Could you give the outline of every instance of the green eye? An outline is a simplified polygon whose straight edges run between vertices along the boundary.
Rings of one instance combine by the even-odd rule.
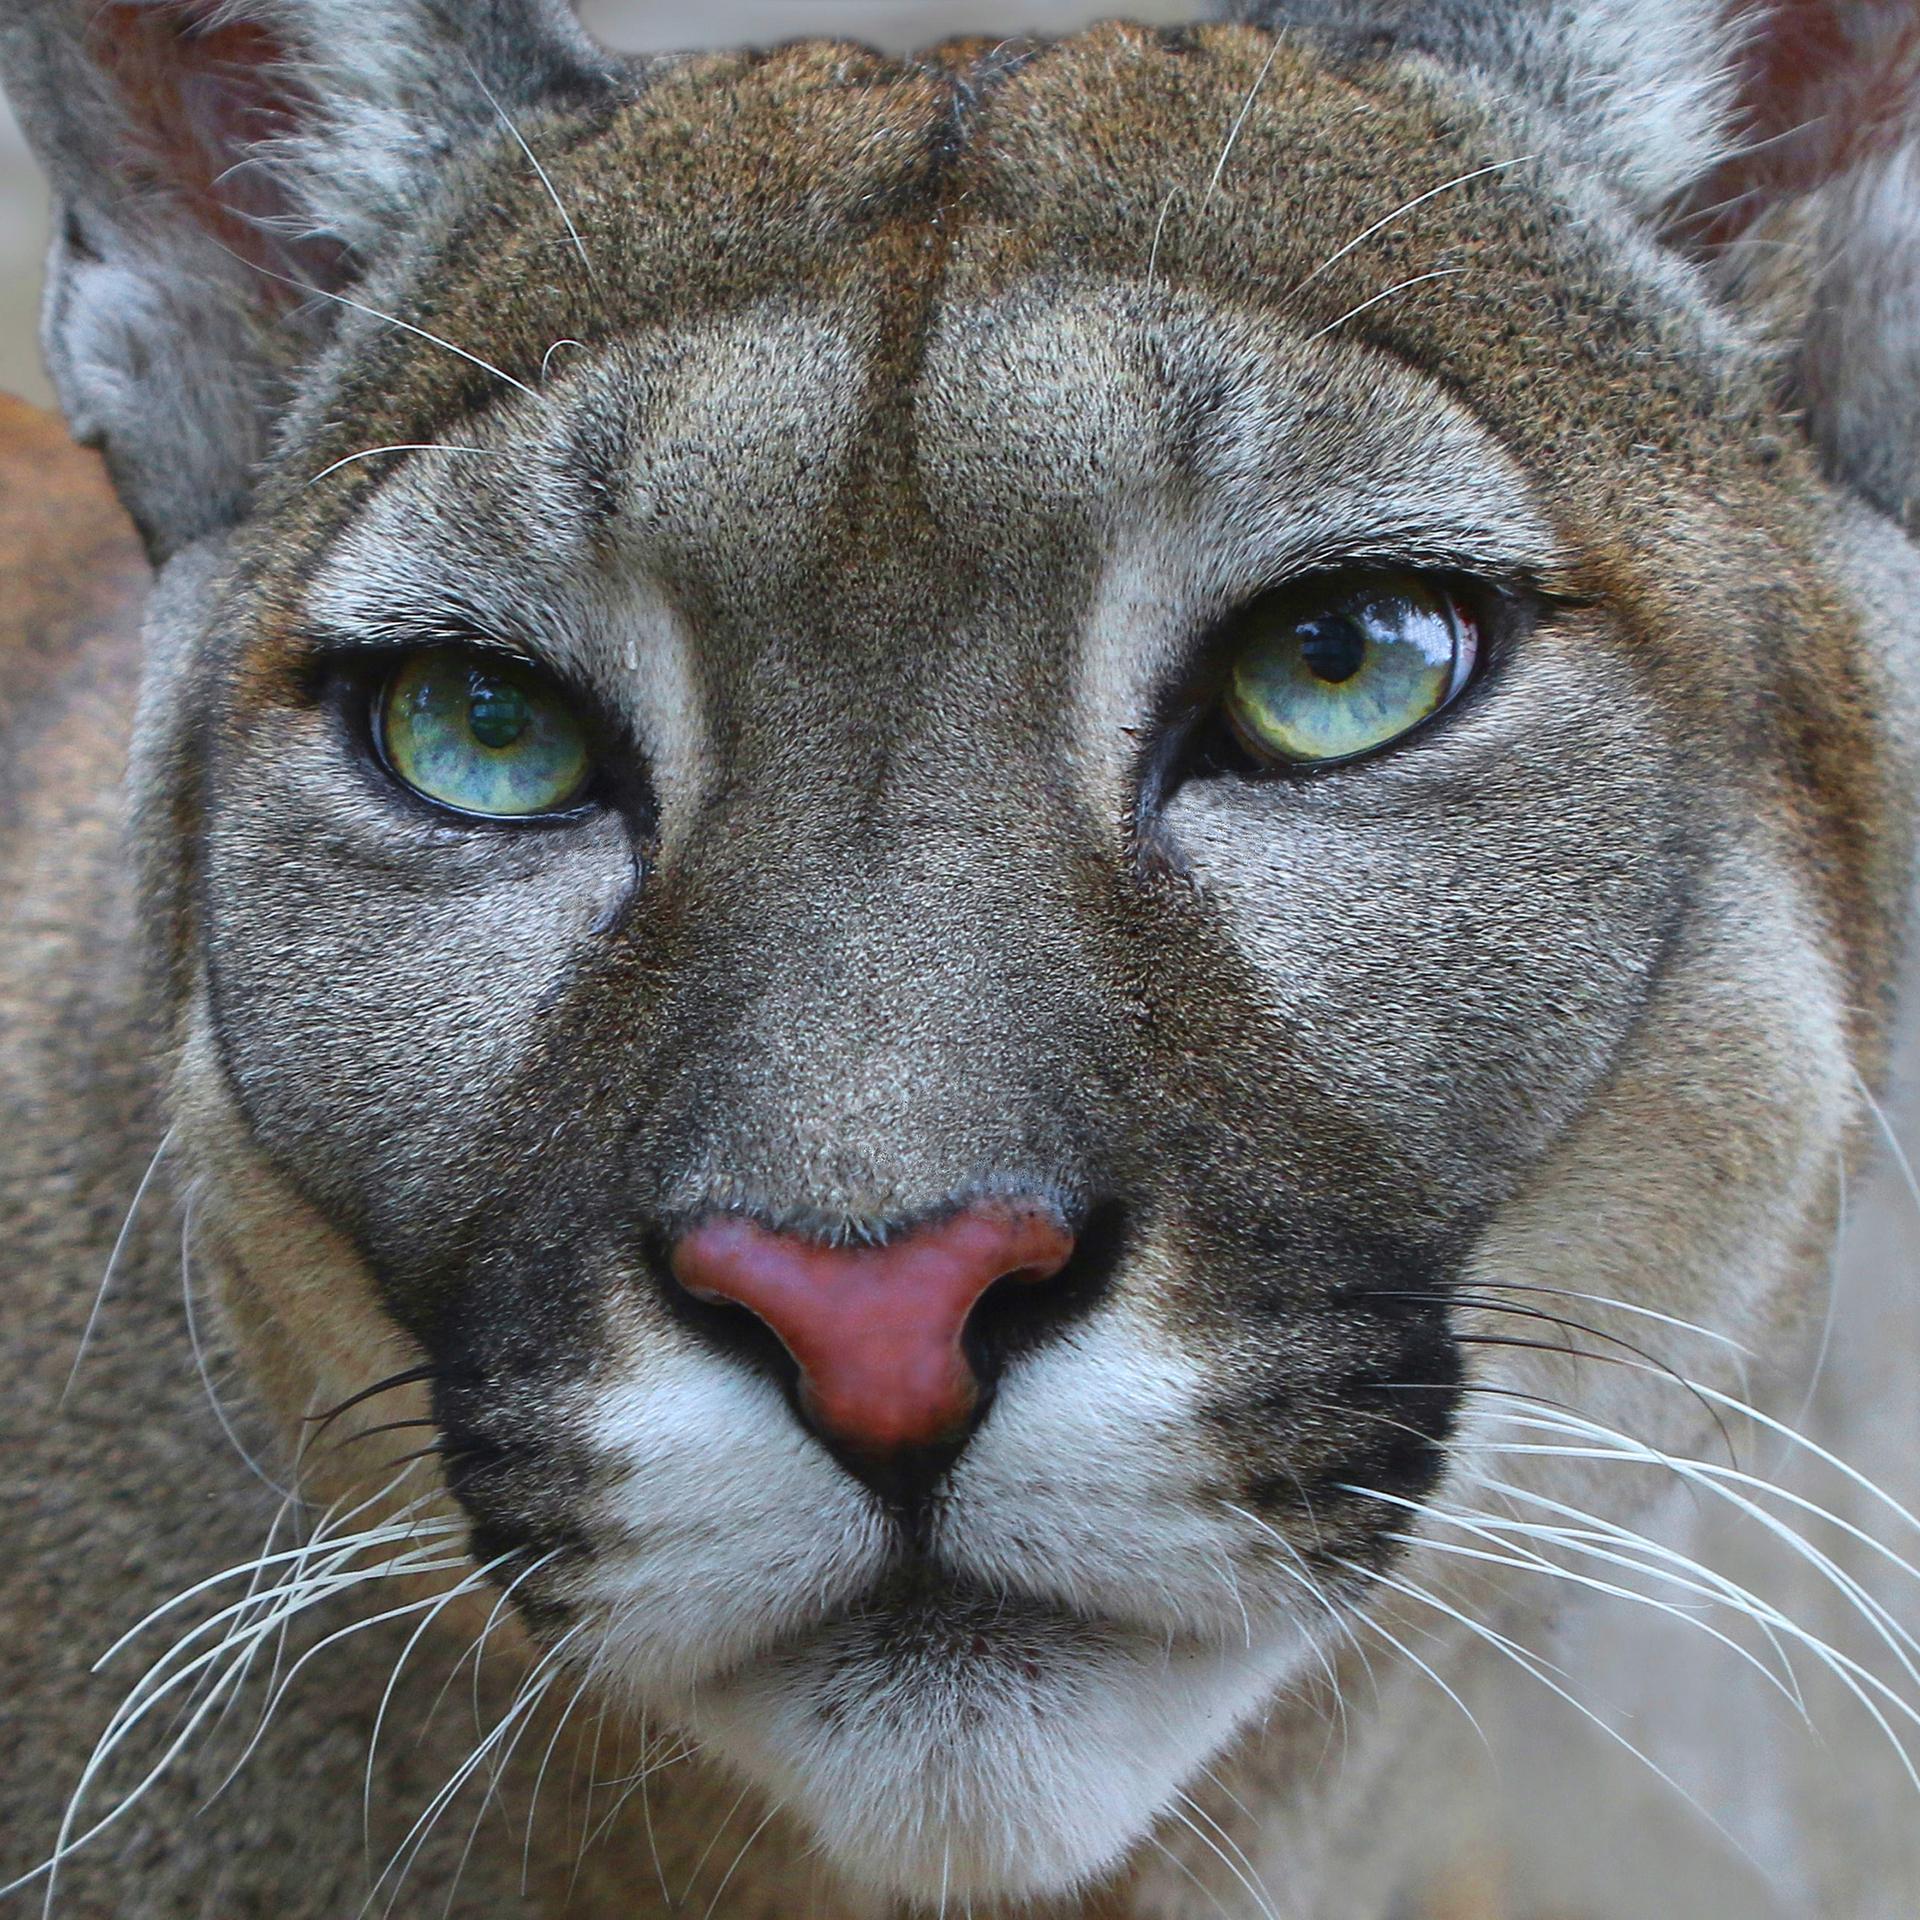
[[[415,653],[400,665],[377,698],[376,738],[383,759],[397,778],[427,799],[468,814],[496,818],[528,818],[566,810],[578,800],[593,772],[584,730],[563,699],[535,672],[515,664],[448,647]]]
[[[1372,575],[1357,580],[1321,582],[1262,595],[1238,617],[1239,648],[1231,662],[1224,703],[1225,716],[1243,747],[1262,762],[1301,765],[1327,764],[1367,754],[1406,734],[1449,704],[1469,680],[1478,655],[1478,631],[1466,611],[1445,591],[1416,575]]]

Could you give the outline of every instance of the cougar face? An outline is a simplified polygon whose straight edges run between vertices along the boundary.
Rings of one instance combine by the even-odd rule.
[[[1816,654],[1852,623],[1803,558],[1802,611],[1754,602],[1737,577],[1756,524],[1806,556],[1805,477],[1752,448],[1742,352],[1669,274],[1568,228],[1565,181],[1505,182],[1490,129],[1418,84],[1229,29],[1163,40],[1120,29],[1001,67],[890,68],[842,47],[690,66],[575,138],[552,174],[592,268],[558,321],[543,317],[569,246],[537,188],[493,178],[404,277],[400,311],[486,352],[494,378],[414,334],[356,330],[284,453],[194,686],[205,751],[190,1109],[227,1113],[248,1151],[343,1234],[365,1275],[365,1378],[388,1318],[424,1353],[448,1485],[526,1615],[808,1811],[835,1859],[887,1887],[1041,1891],[1110,1861],[1274,1686],[1303,1680],[1447,1466],[1468,1372],[1454,1300],[1527,1208],[1567,1234],[1623,1123],[1646,1158],[1697,1153],[1688,1119],[1645,1111],[1631,1063],[1650,1018],[1695,1018],[1740,870],[1780,859],[1701,778],[1762,730],[1768,701],[1836,705]],[[1483,653],[1463,697],[1394,751],[1290,773],[1223,756],[1212,718],[1240,612],[1279,584],[1358,571],[1447,581]],[[457,645],[531,663],[579,718],[595,769],[577,805],[525,825],[424,803],[382,764],[376,706],[397,657]],[[759,1306],[744,1271],[760,1255],[873,1274],[913,1366],[960,1339],[973,1397],[959,1418],[881,1404],[837,1308]],[[1698,1199],[1732,1233],[1760,1190],[1815,1180],[1823,1135],[1785,1116],[1834,1061],[1716,1097],[1779,1100],[1725,1196]],[[1880,962],[1834,954],[1757,913],[1764,988],[1832,1008]],[[1445,208],[1402,243],[1339,259],[1377,206],[1355,116]],[[1554,300],[1580,347],[1518,408],[1512,338],[1490,323]],[[1585,455],[1570,424],[1603,409],[1644,418],[1673,455],[1641,480]],[[1409,290],[1361,335],[1342,316],[1413,268],[1498,248],[1471,286]],[[976,1223],[990,1242],[956,1306],[912,1262]],[[734,153],[677,189],[666,157],[723,101]],[[1163,131],[1112,191],[1090,134],[1107,117]],[[1211,194],[1222,101],[1263,100]],[[1587,1256],[1565,1248],[1544,1272],[1576,1286]],[[657,182],[637,230],[624,181]],[[1250,203],[1240,180],[1300,180]]]
[[[1368,40],[1219,26],[1172,34],[1112,26],[1048,49],[958,46],[904,65],[839,45],[691,60],[604,88],[477,156],[363,287],[296,391],[246,516],[169,568],[138,772],[149,900],[180,1047],[175,1108],[236,1325],[288,1421],[374,1390],[349,1423],[419,1413],[472,1546],[546,1657],[693,1734],[803,1816],[846,1876],[896,1898],[1046,1896],[1103,1873],[1274,1698],[1303,1693],[1397,1577],[1422,1503],[1467,1487],[1502,1396],[1552,1396],[1564,1378],[1502,1303],[1602,1294],[1784,1341],[1879,1037],[1905,856],[1903,698],[1882,658],[1910,623],[1906,540],[1839,496],[1783,422],[1775,362],[1626,207],[1474,81]],[[1335,656],[1368,617],[1412,622],[1440,691],[1321,752],[1273,748],[1249,664],[1277,620],[1307,635],[1315,700],[1357,672]],[[1692,1433],[1700,1408],[1630,1375],[1601,1396],[1654,1446]],[[516,786],[475,794],[430,733],[449,696]]]

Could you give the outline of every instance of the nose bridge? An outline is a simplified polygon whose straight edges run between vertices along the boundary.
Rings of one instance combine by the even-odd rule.
[[[702,980],[683,983],[693,1000],[726,1006],[679,1106],[700,1149],[688,1183],[711,1179],[758,1204],[834,1210],[884,1219],[910,1217],[986,1180],[1053,1181],[1070,1150],[1071,1116],[1086,1109],[1085,1060],[1100,1053],[1098,975],[1064,879],[1072,854],[1064,826],[996,780],[964,790],[910,767],[858,783],[812,780],[784,806],[748,792],[738,802],[751,835],[717,821],[697,915]],[[791,819],[792,833],[766,835],[766,820]]]

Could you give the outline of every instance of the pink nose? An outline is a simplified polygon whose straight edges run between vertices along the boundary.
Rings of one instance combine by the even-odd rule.
[[[881,1458],[965,1438],[981,1403],[982,1387],[961,1345],[966,1322],[983,1295],[1001,1279],[1041,1282],[1057,1274],[1072,1254],[1074,1237],[1042,1212],[981,1203],[878,1246],[835,1246],[773,1232],[739,1216],[716,1217],[691,1230],[671,1250],[671,1268],[679,1283],[698,1298],[745,1306],[778,1337],[799,1368],[801,1407],[823,1435],[862,1457]]]

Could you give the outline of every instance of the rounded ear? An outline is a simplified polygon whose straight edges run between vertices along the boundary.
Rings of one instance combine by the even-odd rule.
[[[157,560],[241,517],[286,383],[331,331],[335,295],[417,221],[451,155],[463,142],[504,133],[508,114],[600,91],[610,69],[557,0],[12,0],[0,25],[0,70],[56,195],[43,332],[48,367],[76,438],[103,448],[116,485]]]
[[[1744,39],[1737,57],[1738,106],[1728,155],[1686,196],[1671,235],[1705,260],[1723,292],[1783,340],[1789,391],[1828,470],[1914,533],[1920,533],[1920,9],[1910,0],[1772,0],[1743,14]]]

